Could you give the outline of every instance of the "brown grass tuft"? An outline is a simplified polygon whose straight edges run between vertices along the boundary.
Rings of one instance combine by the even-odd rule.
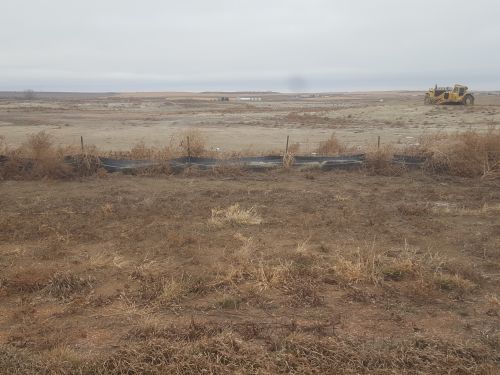
[[[89,290],[93,287],[95,280],[93,277],[89,276],[82,277],[71,273],[67,273],[57,272],[52,276],[43,290],[49,295],[56,298],[61,299],[69,299],[73,294]]]
[[[209,219],[209,223],[215,226],[234,225],[258,225],[262,223],[262,219],[255,211],[254,207],[247,209],[240,207],[239,203],[235,204],[223,209],[216,208],[212,209],[211,218]]]

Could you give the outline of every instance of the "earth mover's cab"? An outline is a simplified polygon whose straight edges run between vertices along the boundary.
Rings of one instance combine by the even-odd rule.
[[[426,93],[424,100],[425,104],[451,104],[474,105],[474,96],[468,92],[468,87],[463,85],[456,84],[453,88],[449,87],[437,87],[437,85]]]

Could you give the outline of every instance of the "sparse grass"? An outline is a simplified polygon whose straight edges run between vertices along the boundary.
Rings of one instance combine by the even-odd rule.
[[[452,275],[448,274],[439,274],[434,277],[434,281],[440,290],[452,292],[456,292],[461,295],[468,293],[475,289],[477,285],[471,281],[466,279],[461,276],[457,274]]]
[[[492,374],[498,365],[498,335],[493,326],[500,313],[497,293],[498,253],[496,249],[496,186],[477,180],[446,178],[446,184],[434,184],[431,179],[418,173],[394,178],[348,173],[317,173],[314,182],[305,180],[302,173],[256,173],[237,179],[219,179],[210,174],[196,178],[142,179],[126,176],[112,176],[106,181],[92,178],[68,182],[2,182],[0,226],[0,312],[0,355],[0,372],[25,374],[244,373],[327,373],[331,372],[389,374],[461,373]],[[474,213],[451,215],[430,208],[436,200],[451,200],[464,196]],[[214,221],[208,213],[215,206]]]
[[[235,296],[227,295],[217,302],[217,307],[221,308],[222,309],[239,309],[242,302],[241,298],[237,296]]]

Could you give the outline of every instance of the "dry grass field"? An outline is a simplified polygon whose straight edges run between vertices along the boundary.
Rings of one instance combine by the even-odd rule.
[[[220,123],[222,103],[206,101],[198,108],[192,102],[197,98],[181,99],[194,106],[189,115],[178,109],[182,121],[195,118],[208,124],[195,123],[207,140],[200,140],[200,152],[212,153],[218,143],[231,152],[249,145],[231,141],[239,132],[260,135],[265,141],[254,150],[273,150],[283,136],[292,131],[310,141],[311,150],[327,154],[360,147],[368,152],[366,167],[355,171],[323,171],[316,169],[279,168],[261,173],[238,169],[180,172],[162,171],[144,175],[108,174],[101,170],[84,175],[61,164],[61,155],[72,150],[70,138],[84,131],[87,140],[95,132],[95,151],[133,150],[124,156],[162,156],[166,142],[147,142],[155,131],[129,130],[150,124],[142,118],[147,109],[96,110],[101,103],[97,98],[41,99],[23,109],[13,98],[0,101],[0,134],[4,135],[0,153],[11,155],[13,162],[0,168],[0,374],[24,374],[498,374],[500,367],[500,134],[495,130],[500,114],[497,105],[484,102],[473,108],[419,106],[409,94],[385,94],[384,103],[377,99],[382,94],[352,95],[341,109],[332,109],[318,98],[274,102],[230,103],[224,111],[225,122]],[[395,150],[429,157],[422,170],[390,166],[388,159]],[[143,104],[149,101],[167,103],[163,97],[119,95],[108,100]],[[243,124],[249,112],[277,121],[276,126]],[[424,111],[432,123],[426,125],[409,115],[395,121],[394,112]],[[394,142],[372,150],[371,139],[383,131]],[[18,168],[21,155],[34,161],[28,173]],[[155,122],[172,115],[151,111],[150,126]],[[104,132],[117,141],[117,148],[108,148]],[[185,125],[172,128],[169,136],[191,129]],[[179,145],[168,149],[169,155],[184,152]],[[263,116],[262,105],[279,106]],[[380,111],[389,119],[371,123]],[[145,144],[136,145],[139,140],[128,131],[143,135]],[[246,106],[248,112],[231,111],[232,106]],[[122,130],[108,128],[127,121]],[[456,125],[478,119],[478,125]],[[72,111],[58,105],[79,107]],[[88,112],[80,107],[89,102]]]
[[[288,134],[293,143],[301,143],[302,152],[310,152],[317,147],[317,143],[327,138],[333,133],[352,147],[363,147],[376,144],[379,134],[383,144],[403,144],[412,143],[423,134],[472,130],[482,131],[492,126],[500,126],[500,93],[477,93],[475,107],[449,106],[423,106],[423,92],[373,92],[298,96],[273,93],[248,93],[232,94],[220,93],[192,94],[188,93],[116,94],[111,95],[57,94],[36,94],[36,99],[28,100],[0,94],[0,134],[4,135],[11,144],[20,145],[28,134],[44,131],[53,136],[59,144],[80,146],[80,136],[84,137],[85,142],[107,151],[128,150],[141,140],[150,146],[161,147],[169,143],[172,136],[189,129],[196,128],[206,133],[208,140],[207,148],[212,150],[237,151],[247,150],[257,152],[283,149]],[[238,98],[260,97],[261,101],[242,101]],[[230,100],[224,103],[217,100],[223,96],[228,96]]]

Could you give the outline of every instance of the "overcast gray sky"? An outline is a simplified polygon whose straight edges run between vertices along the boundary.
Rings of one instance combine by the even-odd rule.
[[[332,91],[391,89],[424,89],[437,83],[448,86],[456,82],[468,84],[472,89],[500,89],[500,0],[488,0],[248,0],[0,0],[0,90],[87,91],[230,90]]]

